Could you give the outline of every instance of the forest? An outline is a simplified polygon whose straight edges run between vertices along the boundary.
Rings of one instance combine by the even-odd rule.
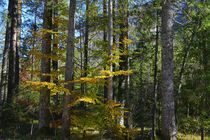
[[[210,48],[209,40],[210,32],[209,27],[210,9],[208,0],[0,0],[0,112],[0,139],[29,140],[27,139],[48,140],[205,140],[210,140],[210,100]]]

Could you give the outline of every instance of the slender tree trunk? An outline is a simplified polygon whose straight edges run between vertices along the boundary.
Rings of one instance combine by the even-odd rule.
[[[103,0],[103,12],[104,24],[103,39],[104,43],[108,42],[107,41],[107,27],[106,29],[107,21],[106,23],[107,15],[107,1],[105,0]],[[107,83],[108,82],[105,82],[104,89],[104,98],[106,102],[108,96],[107,93],[107,85],[106,87]],[[106,69],[106,67],[103,68]]]
[[[158,58],[158,53],[159,37],[159,31],[158,27],[159,29],[158,23],[159,25],[159,19],[158,10],[156,15],[157,15],[156,19],[157,17],[156,30],[156,40],[155,51],[155,55],[154,70],[154,96],[153,101],[154,99],[153,104],[153,119],[152,134],[152,139],[155,140],[156,130],[155,131],[156,125],[156,114],[157,110],[156,112],[157,97],[157,84],[158,86],[157,76],[158,64],[157,66]]]
[[[127,11],[128,7],[128,1],[126,0],[118,0],[119,13],[120,19],[119,23],[120,27],[120,35],[119,40],[120,44],[119,45],[120,53],[126,52],[128,47],[126,43],[124,43],[124,39],[127,39],[128,37],[128,15]],[[127,77],[123,75],[121,75],[119,76],[118,93],[118,100],[123,100],[123,96],[126,96],[126,85]],[[127,67],[127,55],[120,55],[120,60],[123,61],[118,64],[120,65],[119,70],[125,70],[129,69]]]
[[[33,129],[34,125],[33,122],[33,118],[31,122],[30,135],[33,135]]]
[[[210,61],[210,55],[209,57],[210,50],[208,46],[209,46],[209,32],[208,28],[201,30],[200,35],[201,39],[199,41],[199,46],[201,46],[202,52],[202,59],[201,57],[202,62],[201,62],[203,67],[202,72],[203,77],[204,77],[202,81],[203,91],[204,92],[200,92],[203,94],[201,98],[200,108],[200,112],[201,134],[201,140],[204,140],[205,134],[205,119],[207,119],[209,115],[208,111],[209,111],[209,91],[207,87],[209,86],[209,79]],[[201,0],[200,4],[204,5],[208,4],[208,1],[206,0]],[[201,28],[202,24],[202,17],[200,17],[198,23],[199,21],[199,28]],[[208,13],[206,9],[200,9],[199,12],[204,13]],[[207,112],[207,115],[203,115],[205,114],[202,112]]]
[[[184,74],[184,72],[186,65],[189,53],[190,53],[191,46],[192,46],[195,33],[194,31],[191,36],[191,38],[189,44],[187,40],[186,46],[187,44],[187,48],[182,62],[181,70],[179,75],[178,88],[177,94],[175,95],[176,99],[175,97],[176,101],[175,110],[176,119],[177,126],[178,128],[178,114],[179,102],[181,90],[183,80]]]
[[[2,115],[2,110],[4,103],[6,91],[7,81],[7,71],[8,65],[7,67],[8,59],[8,52],[10,40],[10,34],[11,22],[10,22],[7,20],[6,34],[5,39],[5,44],[3,52],[2,63],[1,76],[0,91],[0,118]],[[10,9],[11,4],[10,3],[8,9]],[[1,126],[1,120],[0,122],[0,128]],[[10,18],[9,16],[8,18]]]
[[[120,19],[119,23],[120,27],[120,33],[119,42],[122,42],[119,45],[120,52],[122,53],[127,50],[128,47],[126,43],[124,43],[124,39],[127,39],[128,37],[128,5],[128,1],[126,0],[118,0],[119,14]],[[121,75],[119,76],[118,93],[118,100],[122,102],[125,98],[127,93],[126,94],[127,84],[127,78],[129,78],[123,75]],[[128,60],[128,56],[126,55],[120,55],[120,60],[123,61],[119,63],[120,67],[119,66],[119,70],[127,70],[128,68],[128,64],[127,66]],[[124,122],[124,125],[126,125],[126,119]],[[126,102],[125,100],[125,104],[127,104]]]
[[[89,37],[89,12],[90,14],[89,7],[89,0],[86,0],[86,14],[85,29],[85,35],[84,50],[84,72],[85,70],[84,77],[88,76],[87,75],[88,63],[88,51]],[[86,91],[85,87],[86,88],[84,84],[84,92],[86,92],[85,89]]]
[[[144,102],[143,101],[144,93],[142,89],[143,89],[143,77],[142,64],[142,60],[140,60],[141,61],[140,64],[139,68],[140,66],[140,71],[139,76],[140,74],[139,79],[140,82],[139,87],[140,85],[139,90],[139,109],[142,113],[140,115],[140,119],[141,125],[140,123],[141,131],[141,137],[145,136],[144,135],[144,116],[143,118],[144,114],[143,111],[144,113]]]
[[[89,0],[86,0],[86,13],[85,28],[85,34],[84,38],[85,36],[84,45],[84,75],[83,73],[82,77],[87,77],[88,63],[88,53],[89,37],[89,16],[90,12],[89,7],[90,3]],[[85,94],[86,92],[86,83],[82,83],[82,93]],[[85,104],[84,102],[80,102],[82,103],[80,104],[82,108],[85,108]]]
[[[116,32],[114,30],[116,27],[116,19],[115,15],[116,17],[115,13],[116,15],[115,10],[115,4],[116,6],[115,0],[113,0],[113,9],[112,7],[113,13],[113,46],[117,45],[116,44],[115,41],[116,43]],[[113,77],[113,86],[112,84],[113,92],[113,100],[116,101],[116,79],[117,81],[116,77]],[[113,70],[114,73],[116,70],[116,64],[114,63],[112,64]]]
[[[103,40],[106,41],[107,41],[107,32],[106,29],[107,31],[106,25],[107,23],[105,19],[107,18],[107,1],[105,0],[103,0],[103,13],[104,23],[103,36]]]
[[[36,23],[37,15],[37,10],[38,6],[36,6],[34,14],[34,23],[33,27],[34,25],[33,30],[34,31],[33,35],[34,39],[33,44],[32,48],[33,47],[32,49],[36,48],[35,47],[36,41],[36,37],[35,37],[37,29],[37,21]],[[34,56],[32,53],[31,58],[31,71],[33,72],[34,68]],[[34,76],[32,72],[31,74],[31,81],[33,81],[34,77]]]
[[[83,40],[82,33],[82,27],[81,23],[79,23],[80,35],[80,67],[81,71],[83,68],[83,52],[81,51],[83,47],[82,46],[82,41],[83,43],[82,38]],[[81,93],[84,93],[84,85],[85,84],[81,83]],[[83,73],[81,73],[81,77],[83,77]],[[81,103],[81,107],[83,107],[83,103]]]
[[[17,29],[16,44],[16,60],[15,64],[16,62],[15,69],[15,79],[16,89],[16,93],[18,93],[19,89],[19,64],[20,54],[20,50],[21,34],[21,25],[22,19],[21,21],[22,11],[22,0],[18,0],[18,9],[17,13],[18,11],[17,15],[18,13],[17,20]]]
[[[5,91],[7,83],[7,71],[8,65],[7,67],[8,59],[9,44],[10,39],[11,21],[10,23],[8,19],[7,21],[6,33],[5,40],[5,44],[3,52],[2,63],[1,77],[0,90],[0,112],[1,114],[1,110],[3,106],[3,105],[5,98],[4,100],[4,95],[6,91]],[[8,9],[11,9],[11,5],[10,3]],[[8,18],[10,19],[9,15]]]
[[[112,6],[113,2],[114,1],[110,0],[108,2],[108,53],[109,59],[110,61],[108,65],[109,65],[109,71],[112,72],[112,54],[113,38],[113,4]],[[111,75],[108,79],[108,90],[107,88],[108,92],[107,92],[108,94],[108,100],[112,100],[113,98],[113,78]]]
[[[160,107],[159,107],[157,111],[157,112],[158,117],[157,115],[158,118],[157,122],[158,128],[159,133],[161,130],[161,107]],[[158,102],[156,103],[160,105],[159,106],[161,106],[161,102],[159,100],[159,104]],[[159,92],[159,89],[158,90]]]
[[[53,16],[54,20],[53,31],[56,32],[58,32],[58,18],[57,20],[58,16],[58,10],[57,6],[58,2],[57,0],[52,1],[54,2],[53,9],[54,9],[53,14],[54,18]],[[56,56],[57,55],[58,45],[58,40],[54,34],[53,39],[53,49],[52,53],[53,52],[52,54]],[[53,60],[52,63],[53,70],[54,72],[58,72],[58,60],[56,61],[57,60]],[[57,94],[53,96],[55,104],[56,105],[60,104],[59,103],[58,94],[60,93],[55,93]],[[58,76],[56,76],[55,78],[54,76],[53,83],[57,84],[58,82]]]
[[[8,81],[8,88],[7,103],[11,103],[12,101],[12,99],[15,94],[16,84],[15,77],[15,73],[16,65],[15,67],[16,57],[16,44],[17,28],[18,10],[18,0],[10,0],[9,3],[10,5],[11,3],[11,9],[9,9],[9,17],[11,20],[10,38],[9,55],[9,64]]]
[[[125,42],[124,44],[124,40],[128,38],[128,0],[118,0],[119,11],[120,17],[120,21],[119,26],[120,24],[120,33],[119,42],[122,42],[119,45],[120,52],[122,53],[126,51],[128,51],[128,46]],[[120,76],[119,77],[119,84],[118,88],[119,100],[123,100],[123,96],[126,96],[126,85],[127,77],[122,75]],[[128,68],[127,64],[128,59],[128,55],[120,55],[120,60],[123,61],[119,63],[120,65],[119,70],[127,70]]]
[[[5,92],[6,87],[5,89],[7,78],[7,62],[8,48],[8,44],[7,46],[8,41],[6,44],[7,38],[6,36],[5,42],[5,46],[3,52],[2,65],[1,76],[1,80],[0,87],[1,85],[0,90],[0,113],[4,103],[3,100],[4,102],[4,95],[6,91]]]
[[[203,120],[201,120],[201,140],[204,140],[204,129]]]
[[[202,38],[200,44],[202,47],[202,57],[203,73],[202,73],[205,78],[203,78],[203,94],[201,98],[204,98],[202,99],[201,100],[200,118],[201,120],[201,140],[204,140],[205,134],[205,123],[204,121],[208,118],[209,112],[208,114],[209,106],[209,91],[207,87],[209,86],[209,79],[210,61],[210,55],[209,57],[210,50],[208,46],[209,46],[209,41],[208,39],[209,33],[208,29],[204,29],[206,30],[201,31],[201,36]],[[206,4],[207,2],[206,0],[202,0],[202,4]],[[207,115],[204,115],[203,112],[207,112]],[[208,126],[207,127],[208,129]]]
[[[179,104],[179,97],[178,96],[180,95],[181,91],[182,83],[184,75],[184,72],[186,65],[188,57],[191,47],[192,46],[195,33],[194,31],[191,36],[190,42],[186,44],[187,46],[187,47],[182,63],[181,70],[179,75],[179,79],[178,90],[176,97],[177,95],[177,104]]]
[[[74,80],[73,79],[73,64],[74,50],[75,26],[75,21],[74,17],[75,17],[76,4],[76,0],[70,0],[69,11],[69,15],[68,32],[68,40],[67,45],[66,62],[65,80],[67,82]],[[62,118],[62,129],[61,131],[63,139],[69,139],[70,131],[70,122],[69,118],[70,114],[68,106],[69,102],[70,104],[71,99],[70,95],[66,94],[64,96],[64,104]],[[68,89],[71,93],[73,89],[73,85],[72,83],[68,83],[66,86],[67,90]]]
[[[127,78],[126,81],[127,79],[126,84],[126,93],[125,106],[128,110],[128,112],[125,112],[125,117],[126,115],[125,122],[125,127],[130,129],[131,127],[131,117],[130,102],[130,76],[129,74]],[[127,66],[129,71],[130,69],[130,60],[128,56],[127,60],[128,58],[127,63],[128,61]],[[130,138],[129,133],[126,134],[126,139],[129,140]]]
[[[36,6],[34,15],[34,19],[33,32],[34,30],[33,37],[34,39],[32,49],[36,48],[35,47],[36,39],[35,35],[37,30],[37,8],[39,7]],[[34,68],[34,56],[32,53],[31,58],[31,70],[33,73]],[[31,75],[31,81],[33,81],[33,74],[32,72]]]
[[[50,105],[50,91],[47,87],[43,87],[40,91],[40,95],[39,110],[39,128],[41,131],[43,130],[43,133],[49,128],[50,118],[50,113],[49,109]],[[43,27],[43,28],[47,30],[51,30],[52,28],[52,4],[50,0],[45,0],[44,7]],[[51,33],[46,33],[44,36],[42,44],[42,54],[45,55],[50,55],[51,53]],[[50,72],[51,61],[50,58],[44,57],[42,57],[41,62],[41,74],[49,74]],[[50,76],[41,75],[41,82],[50,82]],[[47,129],[45,130],[44,131],[43,129]]]
[[[59,18],[58,12],[58,8],[57,3],[58,5],[58,0],[53,0],[53,21],[54,19],[53,26],[53,30],[54,32],[58,32],[58,16]],[[58,56],[58,53],[57,52],[59,48],[59,41],[55,34],[53,34],[53,40],[52,55],[57,56]],[[52,65],[53,71],[54,73],[58,73],[59,61],[57,60],[52,60]],[[53,99],[55,106],[58,106],[59,104],[59,93],[57,92],[54,96],[53,94]],[[56,124],[55,120],[59,119],[58,118],[58,115],[55,113],[51,114],[51,115],[53,119],[53,123]],[[53,78],[53,83],[57,85],[58,83],[59,77],[58,75],[54,77]],[[57,128],[55,124],[54,129],[54,133],[56,137],[57,134]]]
[[[121,53],[129,52],[128,51],[128,45],[125,40],[128,39],[128,0],[118,0],[119,11],[120,21],[119,26],[120,24],[120,34],[119,43],[120,41],[119,48]],[[119,100],[123,100],[124,97],[125,101],[125,107],[128,108],[129,108],[129,93],[128,88],[129,90],[129,85],[128,80],[129,82],[129,77],[127,76],[121,75],[120,77],[119,75],[118,93]],[[123,55],[125,54],[121,55],[120,56],[120,60],[123,61],[119,63],[120,65],[119,70],[128,70],[129,64],[128,59],[129,61],[129,57],[127,54]],[[125,118],[124,125],[127,127],[125,128],[130,128],[130,122],[129,124],[130,119],[131,118],[129,118],[131,114],[128,112],[126,113],[125,114]]]
[[[162,133],[163,139],[168,140],[176,140],[177,138],[177,130],[175,120],[175,110],[174,93],[174,89],[173,74],[174,70],[173,59],[173,20],[175,11],[174,11],[173,7],[174,1],[172,0],[163,0],[162,11],[162,62]]]

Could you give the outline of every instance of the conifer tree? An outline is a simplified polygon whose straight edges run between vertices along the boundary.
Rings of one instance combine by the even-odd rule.
[[[45,33],[43,38],[42,41],[42,56],[43,54],[41,61],[41,82],[50,82],[50,76],[43,74],[50,74],[51,65],[51,61],[49,57],[46,56],[51,54],[51,33],[48,31],[52,29],[52,5],[51,0],[45,0],[44,2],[44,6],[43,23],[43,28],[48,32],[46,33]],[[50,113],[49,109],[50,105],[50,91],[47,87],[43,87],[40,91],[39,114],[39,129],[44,133],[48,131],[42,131],[42,129],[46,129],[47,130],[49,128],[50,120]]]
[[[11,22],[9,42],[10,43],[9,48],[9,61],[8,83],[8,90],[7,99],[7,103],[11,103],[12,101],[12,99],[15,94],[16,84],[15,76],[16,70],[15,72],[16,66],[16,52],[17,30],[18,11],[18,0],[10,0],[8,4],[12,6],[9,6],[9,16],[7,16],[11,19],[10,23]]]
[[[75,19],[76,4],[76,0],[70,0],[69,10],[69,14],[68,31],[68,40],[67,45],[66,60],[66,64],[65,79],[66,83],[67,82],[66,87],[69,91],[71,94],[73,89],[73,84],[68,82],[73,81],[73,67],[74,49],[74,42],[75,34],[74,36],[75,30]],[[70,119],[69,121],[70,114],[68,106],[69,103],[70,105],[71,99],[71,95],[69,95],[66,93],[65,92],[64,99],[64,104],[62,116],[62,127],[61,132],[63,139],[69,139],[70,131]]]
[[[163,1],[162,10],[162,38],[162,135],[165,140],[171,139],[172,140],[176,140],[177,138],[177,130],[175,120],[175,112],[174,91],[174,78],[173,74],[174,70],[173,57],[173,21],[175,12],[174,9],[174,0],[166,0],[168,1]]]

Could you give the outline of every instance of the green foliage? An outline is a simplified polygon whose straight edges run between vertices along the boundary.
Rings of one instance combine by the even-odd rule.
[[[41,88],[46,87],[51,90],[51,107],[50,105],[51,121],[50,127],[39,131],[45,131],[49,138],[56,139],[62,139],[59,135],[53,138],[54,133],[58,134],[60,130],[63,104],[63,96],[65,92],[71,96],[71,101],[68,106],[71,115],[68,117],[71,121],[71,138],[76,140],[83,139],[100,139],[102,136],[108,139],[122,139],[129,134],[132,139],[150,139],[150,135],[152,124],[153,92],[154,60],[156,32],[156,26],[161,26],[161,1],[143,1],[135,0],[129,1],[129,5],[128,9],[117,9],[119,5],[126,8],[127,1],[125,1],[114,8],[114,34],[115,40],[112,50],[112,56],[108,56],[108,42],[103,40],[103,33],[106,28],[107,17],[103,17],[103,0],[96,1],[90,0],[90,9],[87,14],[84,5],[85,1],[77,1],[75,40],[74,75],[74,81],[65,81],[65,67],[68,24],[68,0],[59,0],[55,7],[59,12],[59,16],[54,16],[52,20],[54,25],[58,24],[58,31],[43,29],[41,24],[42,20],[43,3],[39,0],[37,1],[25,0],[23,4],[25,6],[23,14],[28,14],[23,16],[24,21],[23,28],[23,37],[21,49],[20,70],[20,79],[19,92],[14,99],[14,103],[9,105],[5,104],[2,112],[0,136],[15,136],[21,139],[30,139],[34,138],[41,139],[46,136],[40,136],[37,124],[38,120],[39,100],[39,93]],[[208,2],[203,2],[192,0],[186,1],[176,1],[175,8],[177,8],[177,12],[174,29],[174,71],[175,95],[177,94],[182,63],[189,46],[191,46],[184,70],[181,92],[179,96],[179,104],[177,112],[179,129],[181,138],[183,134],[200,135],[201,121],[203,123],[206,135],[209,131],[209,108],[208,95],[210,88],[208,82],[210,78],[209,73],[209,49],[208,45],[209,29],[209,7]],[[119,82],[119,76],[123,77],[130,76],[129,98],[130,108],[125,108],[123,104],[117,102],[128,98],[124,94],[120,93]],[[89,29],[88,66],[86,72],[84,69],[84,32],[85,18],[88,14],[90,18]],[[161,59],[158,59],[158,71],[157,76],[158,80],[157,115],[158,130],[160,131],[161,113]],[[52,35],[52,43],[57,44],[58,48],[53,48],[51,55],[43,55],[41,49],[43,37],[47,32]],[[59,66],[58,70],[53,70],[49,73],[41,74],[40,66],[41,64],[41,58],[47,58],[59,62]],[[104,99],[104,90],[107,85],[107,78],[113,77],[114,81],[116,101],[109,101]],[[129,117],[125,115],[129,110],[131,113],[132,124],[135,129],[128,129],[123,125],[119,125],[119,120]],[[119,60],[123,57],[129,57],[130,61],[129,64],[131,71],[123,70],[119,70],[120,64],[126,60]],[[127,15],[121,15],[129,10],[129,28],[120,28],[119,26]],[[121,33],[128,31],[129,36],[121,42],[118,41]],[[52,82],[40,82],[40,76],[50,76]],[[3,19],[0,26],[6,26],[6,12],[1,12]],[[70,92],[66,87],[67,84],[74,84],[74,89]],[[35,134],[30,136],[30,128],[33,121]],[[0,28],[0,34],[1,38],[5,33],[5,28]],[[54,102],[54,95],[58,95],[59,105]],[[140,128],[146,128],[144,136],[141,135]],[[109,72],[110,64],[113,64],[114,72]],[[27,20],[27,17],[36,16],[36,26],[35,24],[34,17]],[[161,50],[159,46],[158,57],[160,58]],[[124,44],[123,48],[118,47],[122,44]],[[4,44],[3,38],[1,44]],[[161,47],[160,38],[159,43]],[[87,73],[86,77],[83,76]]]
[[[199,134],[200,132],[200,124],[201,126],[199,119],[194,118],[190,117],[189,117],[179,120],[179,129],[181,133],[186,134]]]

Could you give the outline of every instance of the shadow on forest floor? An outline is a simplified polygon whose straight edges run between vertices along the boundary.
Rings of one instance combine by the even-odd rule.
[[[7,135],[1,135],[3,134],[1,129],[1,131],[0,140],[30,140],[28,139],[35,140],[61,140],[61,139],[60,135],[55,136],[55,132],[53,128],[51,131],[51,136],[47,137],[40,137],[39,134],[36,133],[38,126],[39,125],[35,123],[33,127],[33,135],[31,135],[31,124],[29,123],[20,123],[17,128],[15,134],[16,132],[16,136],[15,137],[11,137]],[[70,132],[72,132],[70,140],[123,140],[126,138],[122,137],[121,138],[117,137],[113,137],[111,139],[109,134],[101,135],[99,132],[99,131],[93,129],[87,130],[86,136],[83,136],[83,134],[81,130],[75,129]],[[129,140],[150,140],[151,138],[151,131],[150,129],[146,129],[143,136],[140,135],[141,133],[140,129],[136,129],[139,131],[136,131],[132,138]],[[186,135],[178,133],[178,139],[181,140],[200,140],[200,136],[196,135]],[[210,136],[206,136],[208,137],[205,137],[205,140],[210,140]],[[56,133],[59,134],[59,129]],[[157,138],[157,140],[162,140],[159,138]]]

